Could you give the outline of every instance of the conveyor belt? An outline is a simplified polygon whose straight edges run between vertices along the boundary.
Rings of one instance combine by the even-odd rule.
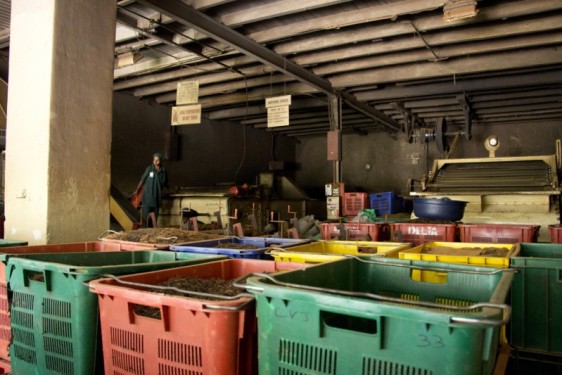
[[[544,191],[553,189],[552,182],[551,167],[542,160],[531,160],[525,161],[488,162],[447,164],[437,171],[436,175],[432,182],[428,184],[428,190],[435,192],[441,191],[456,192],[499,191],[507,192],[512,191]]]

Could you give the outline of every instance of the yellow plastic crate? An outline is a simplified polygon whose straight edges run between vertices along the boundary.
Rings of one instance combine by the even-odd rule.
[[[362,241],[319,241],[308,244],[282,249],[273,249],[270,253],[276,261],[307,263],[321,263],[341,259],[345,254],[360,256],[374,256],[398,258],[398,253],[411,247],[413,245],[409,243],[381,242]]]
[[[520,246],[518,243],[514,244],[473,243],[455,242],[430,242],[425,244],[401,251],[398,255],[400,259],[413,260],[420,260],[432,262],[454,263],[499,268],[508,268],[510,264],[510,258],[518,255],[520,251]],[[458,250],[462,249],[493,248],[507,248],[509,253],[504,257],[480,256],[458,255],[447,255],[423,253],[424,250],[434,247],[445,247]],[[433,271],[426,271],[412,270],[412,279],[416,281],[439,283],[445,283],[447,274]]]

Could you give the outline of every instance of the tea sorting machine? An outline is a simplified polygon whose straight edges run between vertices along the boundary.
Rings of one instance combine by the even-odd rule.
[[[558,154],[515,157],[494,157],[500,143],[497,137],[492,136],[485,140],[485,145],[490,154],[489,158],[435,159],[431,172],[420,180],[421,189],[414,190],[414,184],[410,183],[410,195],[420,197],[453,199],[468,202],[463,219],[465,223],[535,224],[541,226],[539,241],[549,242],[548,225],[560,223],[560,192],[559,177],[561,156],[557,147]]]

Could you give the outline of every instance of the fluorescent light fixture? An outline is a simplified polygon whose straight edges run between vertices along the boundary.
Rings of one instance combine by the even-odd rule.
[[[143,55],[139,53],[130,52],[126,52],[128,53],[121,54],[117,56],[116,64],[117,68],[120,68],[132,65],[139,61],[139,60],[143,58]]]
[[[443,10],[444,14],[443,19],[448,22],[461,19],[473,17],[478,14],[478,9],[476,9],[477,4],[477,0],[450,0],[444,5]]]

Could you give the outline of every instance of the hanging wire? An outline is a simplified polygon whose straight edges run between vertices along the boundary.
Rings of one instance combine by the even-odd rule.
[[[235,185],[237,184],[238,175],[245,161],[246,153],[246,129],[247,125],[245,125],[247,118],[249,110],[249,97],[248,86],[247,81],[245,76],[243,76],[245,84],[245,92],[246,96],[245,111],[244,117],[242,122],[243,126],[243,149],[242,158],[238,167],[235,173],[235,179],[234,177]]]

